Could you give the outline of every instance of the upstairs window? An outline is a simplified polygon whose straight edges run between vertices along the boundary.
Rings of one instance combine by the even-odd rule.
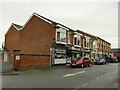
[[[90,42],[89,41],[89,37],[84,37],[84,47],[89,47]]]
[[[87,47],[86,36],[84,39],[84,47]]]
[[[93,48],[96,49],[97,47],[97,41],[94,41],[93,44]]]
[[[69,45],[70,43],[71,33],[68,32],[67,36],[68,42]]]
[[[66,30],[62,28],[60,28],[55,31],[57,31],[56,35],[57,39],[56,38],[57,42],[61,42],[66,43]]]
[[[74,45],[78,45],[79,47],[80,43],[80,36],[81,35],[78,34],[74,35]]]

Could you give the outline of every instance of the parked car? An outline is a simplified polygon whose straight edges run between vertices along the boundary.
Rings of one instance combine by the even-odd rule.
[[[66,60],[66,64],[71,64],[71,58],[67,58]]]
[[[118,61],[117,57],[113,57],[115,58],[110,58],[109,61],[111,63],[117,63]]]
[[[90,67],[91,65],[91,60],[89,58],[85,57],[80,57],[82,58],[78,57],[72,60],[71,61],[71,67],[81,67],[82,68],[88,66]]]
[[[106,60],[104,59],[99,59],[95,61],[95,64],[98,65],[105,65],[106,64]]]

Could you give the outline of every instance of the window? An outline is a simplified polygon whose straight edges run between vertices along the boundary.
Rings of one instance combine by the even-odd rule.
[[[84,47],[89,47],[89,42],[90,44],[89,40],[88,36],[87,38],[86,36],[84,39]]]
[[[56,30],[57,32],[57,36],[56,34],[57,38],[57,40],[56,38],[57,42],[61,42],[66,43],[66,30],[62,28],[60,28]]]
[[[84,47],[87,47],[86,38],[85,36],[84,41]]]
[[[94,41],[93,43],[93,47],[94,49],[97,48],[97,41]]]
[[[67,36],[68,40],[68,44],[70,44],[71,33],[68,32]]]
[[[74,35],[74,45],[80,45],[80,36],[81,35],[78,34]]]
[[[77,45],[77,39],[78,38],[74,37],[74,45]]]

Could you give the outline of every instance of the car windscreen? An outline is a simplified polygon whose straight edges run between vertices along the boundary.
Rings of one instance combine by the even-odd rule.
[[[77,58],[72,59],[74,60],[81,60],[81,58],[77,57]]]
[[[89,58],[81,58],[81,60],[89,60]]]

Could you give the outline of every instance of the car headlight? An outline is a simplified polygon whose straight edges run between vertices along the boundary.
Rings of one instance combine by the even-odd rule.
[[[78,64],[80,64],[80,62],[75,63]]]

